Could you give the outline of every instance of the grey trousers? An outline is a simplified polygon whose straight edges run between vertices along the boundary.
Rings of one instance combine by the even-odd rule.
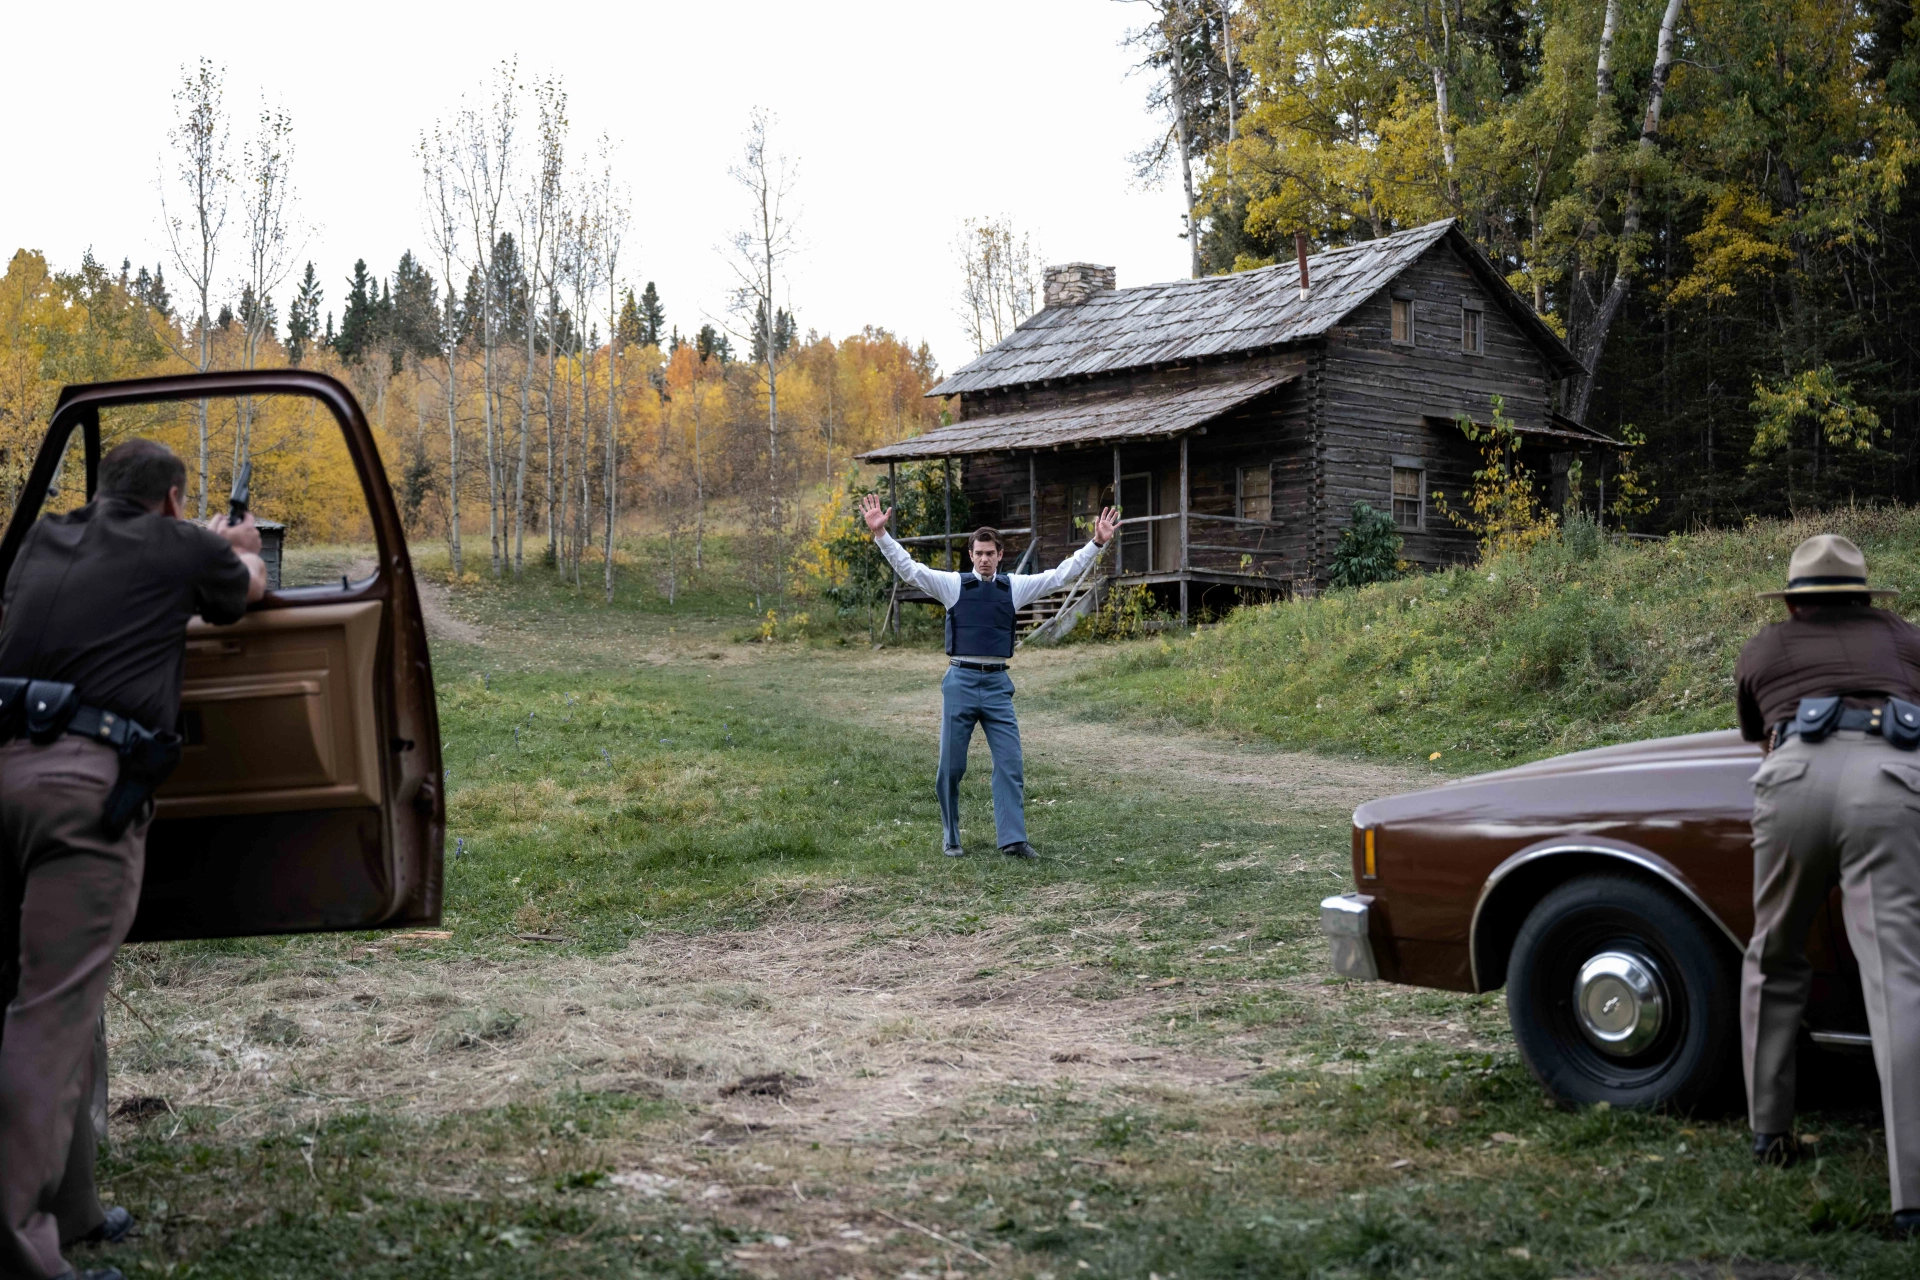
[[[985,734],[992,758],[991,788],[998,847],[1025,841],[1023,752],[1013,702],[1014,685],[1007,671],[985,672],[950,666],[942,682],[942,729],[936,785],[946,845],[960,846],[959,787],[967,769],[970,742],[976,723]]]
[[[1744,960],[1741,997],[1744,1066],[1753,1130],[1760,1133],[1788,1133],[1794,1118],[1796,1043],[1810,987],[1811,969],[1804,950],[1808,932],[1837,880],[1842,892],[1847,936],[1859,963],[1875,1059],[1881,1084],[1893,1208],[1920,1209],[1920,754],[1896,750],[1882,738],[1850,730],[1813,745],[1794,737],[1768,757],[1756,774],[1753,824],[1755,927]]]
[[[104,800],[118,773],[118,760],[111,748],[69,736],[42,748],[17,741],[0,747],[0,994],[6,1001],[0,1032],[0,1276],[7,1280],[46,1280],[68,1271],[59,1246],[87,1234],[105,1218],[94,1185],[95,1103],[105,1060],[99,1030],[115,952],[129,930],[138,904],[147,826],[141,821],[113,841],[99,830]]]

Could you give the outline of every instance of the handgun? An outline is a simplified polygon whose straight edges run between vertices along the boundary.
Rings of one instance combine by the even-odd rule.
[[[244,522],[248,513],[250,491],[251,459],[242,463],[236,474],[230,495],[228,520],[230,526],[237,526]]]

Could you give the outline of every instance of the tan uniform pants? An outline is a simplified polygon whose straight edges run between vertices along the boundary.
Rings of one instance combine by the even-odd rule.
[[[117,840],[107,840],[99,828],[103,803],[118,773],[118,758],[109,747],[68,736],[42,748],[18,741],[0,747],[0,997],[7,1001],[0,1029],[0,1278],[40,1280],[67,1272],[59,1244],[89,1233],[104,1217],[94,1186],[95,1129],[90,1112],[102,1063],[95,1043],[115,952],[131,926],[141,885],[147,824],[138,822]]]
[[[1755,927],[1744,959],[1741,1000],[1744,1063],[1752,1128],[1759,1134],[1791,1131],[1796,1085],[1796,1045],[1812,979],[1804,944],[1836,880],[1842,889],[1846,932],[1859,964],[1883,1104],[1893,1208],[1920,1209],[1920,752],[1898,751],[1880,737],[1849,730],[1812,745],[1794,737],[1770,755],[1755,775],[1754,846]]]

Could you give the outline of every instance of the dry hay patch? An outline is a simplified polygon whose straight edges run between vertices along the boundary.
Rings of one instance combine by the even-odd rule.
[[[173,1109],[210,1108],[226,1132],[247,1132],[366,1107],[432,1115],[496,1106],[573,1087],[675,1099],[721,1123],[827,1139],[879,1133],[1011,1084],[1039,1085],[1067,1079],[1094,1090],[1157,1086],[1205,1089],[1238,1074],[1234,1061],[1160,1046],[1144,1049],[1138,1038],[1189,993],[1149,989],[1099,1001],[1081,994],[1094,974],[1062,957],[1009,961],[1009,936],[993,932],[878,942],[861,926],[808,923],[698,936],[657,934],[612,957],[529,955],[484,959],[340,952],[329,964],[310,959],[297,976],[245,982],[246,962],[219,958],[170,973],[166,985],[130,987],[109,1010],[113,1096],[163,1098]],[[776,1077],[796,1084],[778,1089],[740,1088],[740,1082]],[[137,967],[151,948],[135,947],[129,957]]]

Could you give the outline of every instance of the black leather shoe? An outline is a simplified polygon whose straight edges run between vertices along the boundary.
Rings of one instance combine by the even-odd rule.
[[[75,1243],[94,1245],[99,1244],[112,1245],[120,1243],[132,1233],[135,1223],[130,1211],[118,1205],[106,1208],[103,1222]]]
[[[1893,1213],[1894,1233],[1909,1238],[1920,1236],[1920,1210],[1900,1210]]]
[[[1020,841],[1000,847],[1000,852],[1006,856],[1027,859],[1037,859],[1039,855],[1027,841]]]
[[[1798,1161],[1801,1154],[1799,1144],[1790,1133],[1755,1133],[1753,1143],[1753,1155],[1757,1164],[1785,1169]]]
[[[950,858],[956,858],[965,856],[965,848],[957,843],[943,846],[943,855]]]

